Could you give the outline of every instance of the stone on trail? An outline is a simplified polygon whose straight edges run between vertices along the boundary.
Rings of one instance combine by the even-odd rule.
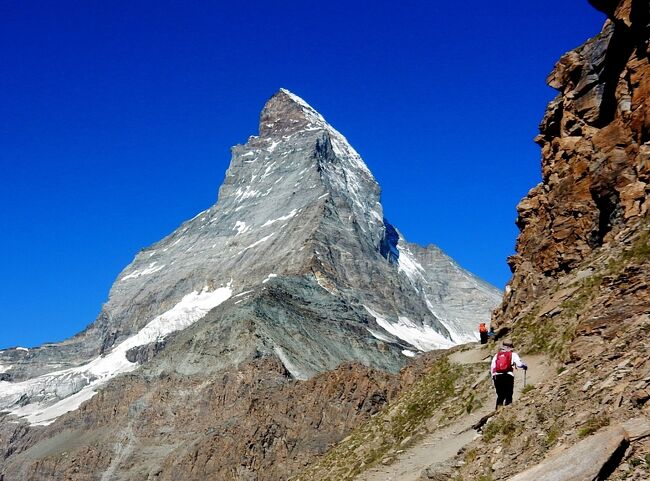
[[[596,479],[610,461],[616,462],[616,458],[622,455],[628,444],[628,432],[621,426],[616,426],[584,439],[571,447],[552,456],[535,466],[511,478],[510,481],[592,481]]]
[[[636,440],[650,436],[650,418],[643,416],[630,419],[622,424],[622,426],[628,434],[630,441],[636,441]]]

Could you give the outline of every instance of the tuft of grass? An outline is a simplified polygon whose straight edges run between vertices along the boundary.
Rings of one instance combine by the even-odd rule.
[[[594,274],[578,282],[579,287],[572,296],[560,303],[560,312],[555,316],[539,316],[537,307],[521,318],[515,321],[516,328],[511,336],[517,345],[525,346],[525,353],[545,353],[554,358],[561,360],[567,358],[568,348],[574,339],[579,316],[588,308],[589,304],[597,295],[602,285],[604,276],[600,274]]]
[[[630,248],[623,253],[623,261],[629,261],[643,262],[650,259],[650,231],[644,230],[635,241]]]
[[[518,431],[519,427],[513,417],[507,416],[502,416],[494,418],[491,422],[489,422],[483,430],[483,438],[485,442],[489,442],[498,436],[502,436],[508,439]]]
[[[474,393],[471,393],[469,396],[468,400],[465,407],[465,410],[467,414],[471,414],[472,411],[474,407],[475,397]]]
[[[550,339],[554,338],[556,329],[555,325],[537,316],[537,309],[533,310],[520,319],[515,322],[517,329],[513,332],[512,337],[516,345],[526,346],[525,352],[533,354],[547,351],[550,343]]]
[[[650,259],[650,231],[645,230],[637,237],[630,247],[623,252],[618,258],[610,259],[607,265],[608,275],[616,275],[620,273],[631,263],[638,263],[640,264]]]
[[[547,433],[545,438],[543,442],[544,446],[548,449],[554,446],[558,441],[563,429],[563,422],[558,420],[553,424]]]
[[[523,395],[527,394],[529,392],[534,390],[535,388],[536,387],[532,384],[528,384],[522,389],[521,394]]]
[[[423,385],[417,387],[424,390],[416,392],[411,391],[399,401],[401,405],[393,419],[391,432],[395,440],[400,441],[411,435],[416,427],[434,414],[441,401],[455,394],[455,385],[461,371],[451,364],[446,357],[437,363],[437,367],[428,373],[423,380]]]
[[[605,416],[591,416],[586,422],[577,432],[579,438],[583,438],[588,436],[594,433],[603,427],[608,426],[610,422],[609,417]]]
[[[478,455],[478,453],[477,449],[473,448],[465,452],[464,459],[466,463],[470,463],[476,460]]]

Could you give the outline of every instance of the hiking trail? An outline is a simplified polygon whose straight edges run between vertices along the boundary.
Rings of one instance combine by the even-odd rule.
[[[429,433],[399,454],[393,463],[387,466],[381,465],[373,467],[357,476],[354,481],[417,481],[425,469],[438,465],[442,465],[454,457],[458,451],[480,435],[471,427],[485,416],[494,411],[495,394],[482,407],[450,424]],[[454,353],[449,356],[450,361],[457,364],[485,364],[485,370],[475,378],[478,382],[489,374],[489,363],[496,352],[495,344],[479,345],[471,349]],[[522,360],[528,364],[527,383],[536,385],[549,377],[553,369],[547,357],[542,355],[522,355]],[[524,386],[524,377],[522,369],[516,372],[513,406],[515,408]]]

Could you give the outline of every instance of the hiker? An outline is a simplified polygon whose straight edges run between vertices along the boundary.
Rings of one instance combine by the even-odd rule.
[[[514,376],[513,365],[527,371],[527,366],[513,349],[513,342],[508,339],[503,341],[498,353],[493,358],[491,364],[491,373],[497,395],[496,410],[502,405],[508,405],[512,403],[513,392],[514,388]]]
[[[479,329],[480,341],[481,344],[486,344],[488,340],[488,330],[485,322],[481,322],[479,325]]]
[[[493,326],[492,325],[489,329],[488,334],[488,338],[489,340],[495,337],[496,334]]]

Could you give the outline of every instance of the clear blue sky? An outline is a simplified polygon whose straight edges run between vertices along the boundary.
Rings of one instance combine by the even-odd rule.
[[[345,1],[224,2],[220,1],[60,1],[3,0],[0,4],[0,335],[0,347],[30,346],[71,336],[95,319],[114,279],[139,250],[174,230],[180,223],[213,204],[230,158],[229,147],[256,133],[259,110],[279,86],[292,90],[318,109],[360,152],[382,186],[385,215],[413,242],[437,244],[467,268],[502,288],[510,277],[505,258],[514,251],[516,204],[540,179],[539,150],[532,140],[547,103],[555,94],[543,81],[560,55],[598,32],[605,18],[582,0],[425,2]]]

